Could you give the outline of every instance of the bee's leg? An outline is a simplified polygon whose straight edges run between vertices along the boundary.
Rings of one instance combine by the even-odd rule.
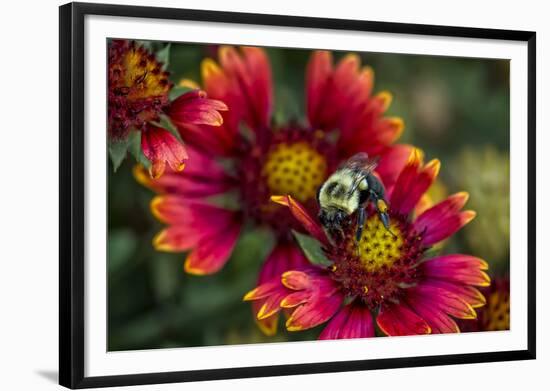
[[[391,231],[390,226],[390,220],[389,215],[387,212],[388,209],[387,204],[384,199],[375,196],[375,202],[378,213],[383,225],[390,234],[394,237],[397,236]]]
[[[357,219],[356,238],[356,242],[359,243],[363,232],[366,214],[365,212],[365,208],[361,207],[360,207],[357,212]]]

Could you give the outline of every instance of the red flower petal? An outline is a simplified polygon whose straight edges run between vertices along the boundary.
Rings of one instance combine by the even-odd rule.
[[[306,76],[307,111],[309,123],[314,130],[318,128],[328,131],[339,128],[338,152],[342,160],[360,151],[375,155],[380,154],[384,148],[397,139],[403,129],[403,121],[397,118],[382,118],[391,101],[391,94],[383,92],[371,97],[374,80],[374,71],[369,67],[361,67],[360,58],[354,54],[345,55],[333,69],[331,52],[317,51],[312,54],[308,64]]]
[[[422,196],[433,183],[438,174],[440,166],[440,163],[436,158],[424,166],[422,166],[422,155],[420,151],[416,149],[411,154],[409,161],[398,177],[390,198],[390,206],[393,211],[406,215],[413,209]]]
[[[240,234],[241,225],[235,223],[213,236],[207,237],[201,240],[185,260],[184,269],[187,273],[199,275],[211,274],[220,270],[225,264],[229,258]]]
[[[420,267],[425,276],[444,280],[450,282],[461,284],[481,286],[490,286],[490,277],[482,270],[487,270],[488,266],[486,262],[478,258],[472,256],[459,254],[452,254],[450,255],[445,255],[433,258],[422,263]]]
[[[430,327],[433,334],[446,333],[456,333],[460,332],[459,328],[455,321],[442,311],[426,302],[408,298],[407,301],[414,311],[427,322]]]
[[[338,310],[343,301],[343,296],[338,293],[334,292],[334,294],[326,296],[324,295],[317,295],[312,297],[310,301],[298,307],[293,311],[291,316],[287,319],[286,326],[288,331],[298,331],[312,328],[325,322],[333,316]]]
[[[417,335],[424,334],[429,334],[431,331],[430,327],[427,322],[412,311],[408,306],[403,303],[399,304],[393,304],[382,307],[377,317],[377,323],[380,328],[386,335],[391,336]]]
[[[318,223],[312,218],[310,216],[303,206],[292,198],[289,194],[285,196],[272,196],[271,199],[272,201],[277,203],[288,207],[293,215],[304,227],[311,235],[325,245],[329,243],[324,231]]]
[[[413,147],[409,145],[399,144],[386,148],[380,156],[380,160],[376,168],[376,171],[379,175],[384,185],[389,193],[393,187],[399,175],[407,163],[413,149]]]
[[[434,286],[439,287],[448,291],[458,296],[467,303],[474,308],[483,307],[486,303],[486,299],[484,295],[476,288],[472,286],[460,284],[453,283],[441,280],[431,279],[426,281],[427,284]]]
[[[468,193],[462,192],[452,195],[445,200],[428,209],[417,218],[414,224],[417,232],[426,232],[423,236],[423,242],[427,245],[434,244],[452,235],[476,216],[475,212],[471,211],[459,212],[465,204],[468,198]]]
[[[306,75],[306,90],[307,112],[310,122],[315,126],[318,121],[317,118],[318,109],[322,100],[324,97],[324,90],[332,71],[332,56],[330,52],[326,51],[314,51],[307,66]]]
[[[312,287],[312,279],[308,273],[309,272],[303,271],[292,270],[283,273],[281,277],[281,282],[282,280],[283,285],[290,289],[295,290],[304,290],[308,289]]]
[[[280,279],[283,273],[289,270],[297,270],[305,268],[309,266],[309,263],[303,254],[303,252],[292,243],[282,242],[284,243],[279,242],[272,251],[263,264],[260,269],[258,281],[258,285],[259,285],[274,278]]]
[[[184,147],[177,138],[165,129],[150,125],[141,133],[141,147],[144,154],[151,162],[152,166],[149,172],[154,179],[159,178],[164,173],[166,162],[175,171],[181,171],[185,166],[185,162],[188,156]]]
[[[413,302],[422,304],[430,308],[437,309],[457,318],[466,319],[472,319],[476,318],[476,312],[468,303],[454,293],[440,287],[432,285],[428,283],[424,283],[408,290],[408,296]]]
[[[307,291],[308,290],[304,290],[302,291],[294,292],[288,295],[281,301],[280,306],[284,308],[293,308],[301,304],[305,303],[309,300],[311,296],[311,292]]]
[[[160,221],[172,225],[159,233],[154,240],[154,244],[157,249],[165,251],[180,251],[193,249],[186,260],[185,267],[186,271],[193,274],[208,274],[219,270],[228,259],[239,235],[241,227],[241,223],[234,211],[227,210],[208,204],[192,202],[185,198],[177,195],[162,195],[154,198],[151,203],[151,209],[154,216]]]
[[[187,124],[198,124],[216,126],[220,126],[223,122],[223,118],[219,112],[228,110],[227,106],[221,101],[212,99],[208,99],[206,93],[200,90],[194,90],[181,95],[170,104],[169,115],[173,123],[184,128]]]
[[[243,122],[256,132],[264,131],[270,124],[272,104],[272,88],[270,64],[264,50],[260,48],[243,47],[239,53],[234,47],[222,46],[219,50],[218,55],[221,67],[211,59],[207,59],[203,62],[202,71],[205,88],[210,97],[221,100],[229,106],[230,110],[224,114],[224,134],[233,138],[239,133],[239,126]]]
[[[268,127],[270,123],[272,111],[273,89],[270,63],[265,51],[257,47],[241,47],[242,52],[247,66],[247,71],[251,77],[250,91],[252,94],[255,110],[258,114],[260,125]]]
[[[269,281],[275,281],[276,288],[281,288],[282,284],[281,280],[281,276],[285,271],[304,268],[310,265],[301,251],[294,245],[290,243],[278,243],[261,267],[257,284],[259,286]],[[264,304],[265,300],[255,300],[252,304],[256,322],[262,331],[268,335],[273,335],[276,331],[278,316],[275,312],[272,316],[263,316],[259,319],[259,314]],[[283,292],[287,295],[290,291],[283,287]],[[258,297],[260,299],[264,298],[269,295]],[[262,291],[256,294],[262,294]]]
[[[141,165],[136,165],[133,170],[134,176],[139,183],[159,193],[166,193],[182,195],[192,198],[203,200],[207,197],[212,195],[225,193],[236,185],[235,180],[227,174],[221,166],[212,158],[198,151],[194,148],[188,146],[187,150],[189,158],[187,162],[185,170],[181,172],[175,172],[171,170],[166,171],[163,176],[157,179],[152,179],[145,169]]]
[[[191,250],[205,235],[205,233],[198,231],[193,227],[186,225],[177,225],[168,227],[160,231],[153,239],[153,245],[156,250],[168,252],[181,252]]]
[[[263,283],[252,290],[246,293],[247,294],[243,297],[243,301],[252,301],[262,299],[268,297],[276,292],[281,288],[280,278],[275,277],[269,281]]]
[[[320,340],[333,339],[343,339],[360,338],[375,337],[375,332],[373,319],[369,310],[364,306],[351,304],[343,307],[329,322],[322,332],[319,337]]]

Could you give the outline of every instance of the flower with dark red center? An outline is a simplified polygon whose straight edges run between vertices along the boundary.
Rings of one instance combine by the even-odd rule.
[[[158,179],[163,173],[167,162],[174,171],[180,171],[184,168],[187,155],[181,140],[169,131],[154,123],[159,122],[163,114],[168,114],[173,121],[183,125],[192,124],[219,126],[224,121],[219,111],[227,110],[226,105],[219,101],[208,99],[204,91],[196,90],[187,92],[170,103],[169,93],[173,85],[169,80],[169,74],[155,56],[144,48],[126,40],[113,40],[109,46],[108,111],[108,133],[110,143],[126,143],[132,129],[141,133],[141,147],[144,155],[151,162],[150,175]]]
[[[234,48],[223,46],[218,49],[218,62],[208,58],[201,63],[204,88],[210,97],[226,102],[230,110],[223,113],[223,124],[218,127],[181,124],[171,115],[188,147],[190,162],[183,173],[167,173],[160,180],[150,181],[139,169],[135,172],[138,180],[160,193],[152,202],[152,210],[156,217],[168,226],[155,237],[154,246],[159,250],[179,252],[190,251],[185,261],[185,272],[196,274],[210,274],[219,271],[227,261],[245,222],[270,228],[276,238],[276,246],[263,264],[258,281],[262,283],[287,270],[306,265],[307,261],[292,240],[290,229],[305,231],[297,221],[289,217],[285,208],[270,202],[271,194],[290,194],[298,200],[312,213],[317,213],[316,191],[340,163],[359,151],[380,157],[378,172],[385,175],[389,184],[396,179],[396,168],[405,165],[411,149],[408,145],[392,145],[403,131],[403,121],[398,118],[383,116],[391,101],[391,95],[385,91],[373,96],[373,70],[367,67],[361,67],[359,57],[352,54],[345,56],[334,67],[331,52],[313,51],[308,64],[306,78],[307,118],[303,124],[291,123],[280,126],[272,125],[273,90],[270,64],[265,51],[255,47]],[[260,327],[268,334],[275,333],[278,316],[267,313],[259,321]],[[237,202],[230,211],[209,201],[216,196],[234,194]]]
[[[268,314],[273,315],[284,309],[291,312],[285,325],[289,331],[305,330],[329,322],[320,335],[320,339],[331,339],[375,336],[375,323],[386,336],[459,332],[455,319],[472,319],[476,317],[475,308],[485,305],[485,299],[475,286],[489,286],[490,280],[485,271],[488,264],[476,257],[462,254],[428,255],[427,250],[432,246],[449,237],[475,217],[474,211],[461,211],[468,198],[467,193],[458,193],[431,207],[415,217],[413,211],[438,174],[440,163],[435,159],[424,166],[420,152],[415,150],[393,185],[386,188],[389,202],[390,232],[385,228],[375,210],[368,208],[362,236],[357,243],[355,236],[356,224],[348,224],[340,240],[329,240],[322,228],[300,203],[290,196],[272,196],[273,201],[286,206],[312,237],[318,240],[326,258],[331,261],[330,265],[314,264],[286,271],[262,284],[244,296],[244,300],[263,303],[256,315],[260,319]],[[385,175],[380,175],[382,183],[386,184]],[[353,214],[350,221],[356,221]]]

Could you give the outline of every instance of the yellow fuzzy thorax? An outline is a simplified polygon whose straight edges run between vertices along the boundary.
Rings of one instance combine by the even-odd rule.
[[[325,158],[316,150],[306,142],[301,141],[293,143],[282,143],[275,146],[269,151],[262,170],[262,175],[265,179],[268,187],[271,194],[286,194],[291,195],[300,202],[304,202],[315,197],[317,190],[327,176],[327,164]]]
[[[367,220],[364,225],[364,229],[359,243],[355,242],[355,237],[348,242],[348,247],[350,251],[356,251],[363,266],[369,272],[374,272],[385,266],[389,268],[397,260],[403,255],[403,249],[404,239],[398,223],[394,222],[390,222],[390,230],[395,236],[387,231],[377,214],[373,214]]]

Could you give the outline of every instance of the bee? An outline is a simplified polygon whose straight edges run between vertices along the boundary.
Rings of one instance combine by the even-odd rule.
[[[390,220],[388,212],[388,205],[385,198],[383,185],[373,173],[378,163],[378,159],[372,159],[364,152],[353,156],[335,171],[318,190],[317,199],[320,207],[319,220],[331,238],[342,237],[344,227],[348,226],[351,222],[349,218],[353,213],[357,211],[357,226],[355,236],[356,242],[360,242],[366,216],[366,208],[369,203],[373,204],[385,228],[391,235],[395,236],[390,229]]]

